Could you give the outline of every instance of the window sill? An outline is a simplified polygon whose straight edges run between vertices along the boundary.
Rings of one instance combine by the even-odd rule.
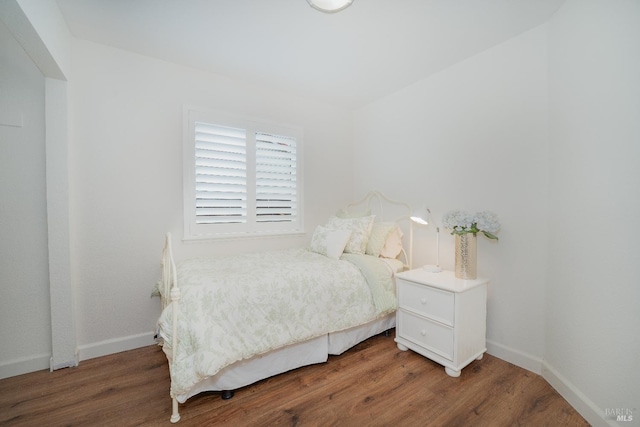
[[[182,241],[186,243],[194,243],[230,240],[254,240],[274,238],[293,238],[305,235],[307,232],[303,230],[299,231],[294,231],[288,232],[282,231],[251,233],[231,233],[190,236],[184,236]]]

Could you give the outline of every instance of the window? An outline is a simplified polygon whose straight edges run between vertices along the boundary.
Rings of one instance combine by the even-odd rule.
[[[301,129],[219,113],[209,113],[185,109],[184,181],[185,238],[203,238],[297,233],[302,231]]]

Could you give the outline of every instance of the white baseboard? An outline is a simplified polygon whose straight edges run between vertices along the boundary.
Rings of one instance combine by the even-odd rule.
[[[495,342],[487,339],[487,352],[492,355],[515,365],[528,370],[537,374],[541,374],[542,370],[542,359],[529,354]]]
[[[492,355],[515,365],[540,375],[594,427],[609,427],[620,426],[613,420],[605,420],[603,411],[599,408],[577,388],[545,361],[537,357],[487,339],[487,352]],[[141,334],[104,341],[87,345],[79,346],[77,354],[80,361],[104,356],[156,344],[153,331]],[[2,379],[50,368],[50,354],[42,354],[30,357],[12,360],[0,364],[0,379]]]
[[[81,361],[104,356],[130,350],[155,344],[154,336],[155,332],[148,332],[146,333],[108,340],[103,341],[86,345],[78,346],[78,352],[79,360]]]
[[[621,426],[614,419],[606,420],[604,417],[604,411],[599,408],[576,387],[545,361],[542,368],[542,377],[571,405],[585,418],[588,423],[595,427],[604,427]]]
[[[108,340],[78,347],[76,361],[70,362],[52,367],[51,354],[42,354],[8,361],[4,362],[0,362],[0,379],[11,377],[42,370],[49,370],[77,366],[79,361],[91,359],[155,344],[154,332],[149,332],[136,335]]]
[[[24,374],[42,370],[49,370],[51,354],[41,354],[38,355],[12,360],[0,363],[0,379],[2,379]]]
[[[604,412],[599,408],[576,387],[559,373],[555,369],[542,359],[498,343],[488,340],[487,343],[487,352],[492,355],[520,367],[540,375],[589,423],[595,427],[608,427],[621,426],[614,420],[606,420],[604,417]]]
[[[57,364],[54,365],[54,361],[52,356],[50,359],[50,370],[51,372],[55,370],[72,367],[76,367],[79,363],[77,351],[73,360],[71,360]]]

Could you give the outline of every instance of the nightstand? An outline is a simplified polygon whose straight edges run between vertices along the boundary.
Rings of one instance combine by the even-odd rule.
[[[423,269],[415,269],[395,275],[398,306],[396,317],[396,341],[399,349],[403,351],[410,349],[444,366],[447,374],[453,377],[458,377],[462,369],[474,360],[480,360],[486,350],[486,304],[488,279],[467,280],[457,279],[452,271],[444,271],[437,273],[428,272]]]

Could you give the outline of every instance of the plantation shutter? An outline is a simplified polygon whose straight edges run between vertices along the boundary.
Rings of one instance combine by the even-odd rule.
[[[246,130],[199,122],[195,122],[195,172],[196,224],[214,224],[247,223],[247,151]]]
[[[274,222],[294,222],[297,218],[297,188],[296,169],[297,163],[296,142],[295,138],[260,132],[255,132],[256,154],[256,219],[257,223]]]
[[[185,129],[183,147],[183,183],[184,239],[227,238],[304,233],[303,220],[303,132],[301,128],[213,111],[201,111],[184,107]]]

